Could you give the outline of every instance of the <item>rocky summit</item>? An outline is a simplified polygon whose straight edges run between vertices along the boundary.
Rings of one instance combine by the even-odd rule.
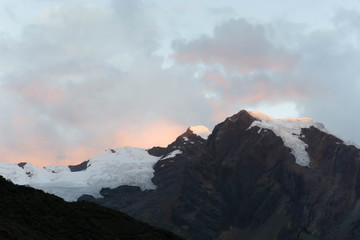
[[[360,150],[354,146],[345,144],[342,140],[328,133],[324,127],[308,119],[300,120],[278,120],[265,117],[260,114],[243,110],[217,125],[207,140],[193,133],[190,128],[166,148],[156,147],[149,149],[148,153],[159,158],[154,167],[155,172],[152,181],[157,189],[144,191],[135,186],[120,186],[116,188],[103,188],[100,193],[104,198],[95,198],[89,195],[84,195],[79,199],[93,202],[122,211],[140,220],[171,231],[188,239],[214,239],[281,240],[291,239],[314,240],[327,240],[360,239],[360,174],[359,170],[360,158]]]

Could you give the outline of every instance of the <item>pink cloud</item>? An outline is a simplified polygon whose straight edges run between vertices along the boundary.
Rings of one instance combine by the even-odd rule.
[[[300,56],[287,49],[279,47],[274,45],[267,35],[265,29],[262,25],[253,24],[242,19],[234,19],[219,25],[215,28],[213,36],[209,37],[204,35],[196,39],[186,42],[176,41],[173,45],[176,51],[173,56],[176,61],[182,63],[204,63],[208,65],[220,64],[228,70],[240,73],[247,73],[251,71],[264,69],[268,70],[286,72],[291,71],[298,63]]]
[[[37,104],[41,103],[52,104],[58,103],[64,100],[67,96],[65,90],[60,88],[54,87],[47,84],[46,81],[38,79],[30,81],[25,81],[27,80],[23,78],[14,80],[13,79],[14,83],[7,85],[3,88],[15,92],[27,101],[33,102]]]

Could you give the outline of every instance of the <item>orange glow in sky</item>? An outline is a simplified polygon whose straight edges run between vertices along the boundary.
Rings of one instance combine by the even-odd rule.
[[[187,127],[167,120],[160,119],[144,126],[135,125],[135,124],[127,126],[114,132],[114,135],[107,138],[102,141],[102,139],[95,140],[91,145],[85,146],[74,146],[73,148],[65,149],[62,152],[64,156],[57,156],[55,149],[47,149],[41,141],[40,139],[29,142],[23,145],[20,151],[11,151],[5,148],[0,148],[1,162],[13,162],[17,163],[22,162],[28,162],[41,167],[51,165],[69,165],[78,164],[100,154],[108,148],[116,148],[126,146],[145,148],[150,148],[154,146],[163,146],[165,147],[176,139],[181,134],[186,131]],[[114,143],[109,146],[109,138]]]
[[[125,129],[119,130],[116,137],[115,146],[119,147],[124,146],[134,146],[142,148],[150,148],[154,146],[161,146],[165,147],[176,139],[181,134],[186,131],[187,127],[179,124],[173,123],[167,120],[158,120],[143,127],[137,126],[135,125],[129,126]]]

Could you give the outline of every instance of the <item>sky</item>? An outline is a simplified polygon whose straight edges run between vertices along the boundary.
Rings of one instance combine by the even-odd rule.
[[[39,166],[58,164],[77,164],[101,153],[106,149],[124,146],[133,146],[147,148],[158,145],[165,146],[170,143],[190,126],[203,125],[212,130],[214,126],[242,109],[257,110],[278,118],[291,117],[309,117],[324,124],[329,131],[342,138],[360,144],[360,0],[317,0],[272,1],[216,0],[43,0],[1,0],[0,5],[0,162],[30,162]]]

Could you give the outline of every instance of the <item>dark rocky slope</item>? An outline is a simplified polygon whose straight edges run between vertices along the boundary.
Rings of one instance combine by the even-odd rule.
[[[80,240],[85,239],[102,240],[109,239],[113,240],[118,239],[165,239],[180,239],[171,233],[150,226],[140,222],[122,213],[91,203],[84,202],[68,203],[59,198],[49,194],[46,194],[39,190],[35,190],[29,187],[19,186],[13,184],[0,177],[0,239],[12,240],[13,239],[25,240],[60,239],[72,239]]]
[[[282,139],[269,130],[259,131],[258,127],[248,128],[255,118],[246,111],[241,111],[216,126],[213,132],[206,141],[195,135],[189,130],[166,148],[152,148],[149,153],[158,156],[164,156],[176,149],[180,149],[183,153],[171,158],[161,160],[154,166],[155,174],[152,180],[157,187],[155,191],[140,191],[138,187],[121,186],[115,189],[102,189],[103,199],[95,199],[85,195],[81,199],[95,202],[125,212],[138,219],[172,231],[189,239],[252,239],[256,240],[317,239],[360,239],[360,207],[359,203],[360,191],[360,175],[359,171],[360,151],[356,147],[343,144],[341,140],[314,127],[302,129],[301,140],[308,144],[307,151],[311,160],[310,167],[304,167],[297,164],[289,148],[284,146]]]

